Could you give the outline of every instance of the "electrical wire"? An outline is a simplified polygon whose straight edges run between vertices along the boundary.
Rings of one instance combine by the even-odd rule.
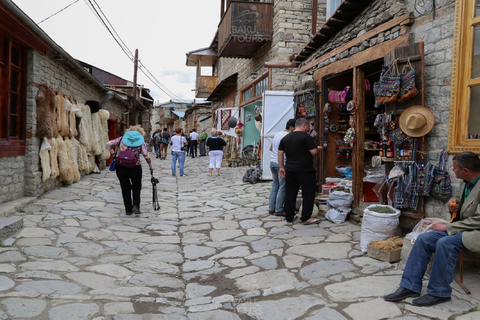
[[[79,1],[81,0],[77,0],[73,2],[68,5],[62,9],[58,11],[44,19],[37,23],[37,25],[38,25],[54,16],[58,14],[66,9]]]
[[[135,58],[132,52],[123,41],[98,4],[95,0],[84,0],[87,5],[105,27],[125,54],[126,54],[130,61],[134,62]],[[179,100],[183,102],[190,102],[190,100],[186,100],[182,98],[175,94],[159,81],[148,69],[140,60],[139,62],[139,68],[142,73],[164,93],[168,96],[173,99]],[[93,5],[92,1],[94,2],[97,8]]]

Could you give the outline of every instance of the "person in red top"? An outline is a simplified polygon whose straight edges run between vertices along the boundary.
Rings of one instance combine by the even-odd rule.
[[[110,141],[106,145],[106,147],[112,155],[115,154],[114,147],[119,148],[118,152],[125,150],[137,152],[136,161],[136,166],[132,168],[123,167],[117,164],[115,170],[120,183],[125,210],[127,215],[131,215],[132,213],[141,214],[140,207],[140,197],[142,185],[141,183],[142,175],[142,170],[140,154],[142,154],[149,166],[150,170],[154,170],[147,146],[144,142],[145,130],[139,125],[135,126],[130,126],[126,131],[124,135]]]

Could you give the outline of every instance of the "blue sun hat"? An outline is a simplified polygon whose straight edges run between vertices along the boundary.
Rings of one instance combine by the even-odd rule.
[[[124,144],[128,147],[137,147],[143,144],[144,143],[144,139],[143,135],[140,132],[133,130],[124,134],[122,140]]]

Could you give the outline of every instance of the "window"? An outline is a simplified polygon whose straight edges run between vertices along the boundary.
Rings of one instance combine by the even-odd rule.
[[[335,12],[336,10],[340,5],[342,1],[343,0],[327,0],[327,19],[331,17]]]
[[[0,156],[4,156],[25,155],[24,129],[25,99],[23,82],[25,69],[24,62],[24,51],[22,47],[15,43],[9,38],[0,34],[0,135]]]
[[[269,88],[269,82],[268,71],[263,74],[257,79],[246,86],[240,90],[241,94],[241,100],[240,104],[243,105],[261,98],[262,93]]]
[[[456,153],[467,150],[480,153],[480,0],[456,1],[455,15],[454,53],[452,63],[452,82],[448,144],[448,151],[452,153]]]

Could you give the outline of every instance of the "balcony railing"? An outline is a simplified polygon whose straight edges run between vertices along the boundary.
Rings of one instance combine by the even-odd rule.
[[[217,77],[215,76],[200,76],[197,78],[196,97],[197,98],[208,98],[213,91],[217,85]]]
[[[273,2],[236,1],[231,1],[219,25],[218,36],[219,57],[251,58],[258,49],[268,42],[272,41],[273,25]]]

